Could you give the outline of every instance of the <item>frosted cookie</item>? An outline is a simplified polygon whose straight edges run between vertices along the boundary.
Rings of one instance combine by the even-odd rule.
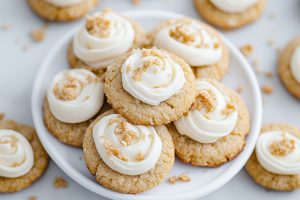
[[[119,57],[131,49],[142,47],[146,39],[146,35],[138,23],[132,20],[131,20],[107,9],[86,18],[86,22],[76,34],[71,43],[68,50],[68,57],[69,63],[72,68],[83,67],[94,72],[94,73],[99,74],[105,72],[107,66],[112,64]]]
[[[171,52],[184,59],[192,68],[195,74],[196,78],[200,78],[207,77],[219,80],[223,77],[228,70],[229,62],[229,52],[219,35],[213,28],[197,20],[189,18],[182,18],[180,19],[174,19],[166,21],[156,27],[154,31],[149,35],[152,39],[152,45],[166,50]]]
[[[143,192],[157,186],[169,173],[174,163],[174,147],[171,136],[165,126],[157,126],[157,127],[138,125],[133,125],[120,115],[111,110],[99,116],[89,127],[84,137],[83,145],[84,157],[87,167],[91,174],[95,176],[97,181],[103,186],[116,192],[136,194]]]
[[[72,69],[70,70],[65,70],[58,73],[53,79],[47,90],[47,97],[44,103],[44,122],[50,133],[52,133],[57,139],[66,144],[81,148],[84,134],[90,123],[95,119],[94,117],[100,110],[103,104],[104,100],[103,84],[96,75],[89,71],[84,69]]]
[[[47,154],[40,142],[38,138],[34,129],[28,126],[21,124],[15,122],[11,120],[0,120],[0,193],[16,192],[23,189],[28,187],[38,180],[47,168],[49,159]]]
[[[84,16],[92,9],[98,4],[99,0],[28,0],[28,2],[32,9],[34,11],[41,17],[47,20],[52,21],[71,21],[80,18]]]
[[[264,9],[266,4],[266,0],[194,0],[195,7],[201,16],[207,20],[211,24],[224,29],[232,29],[241,27],[254,21],[261,15]]]
[[[284,124],[268,124],[263,127],[260,135],[256,144],[255,150],[250,158],[247,163],[245,167],[249,175],[259,184],[266,188],[275,190],[288,191],[293,190],[300,187],[300,129],[290,125]]]
[[[300,37],[299,37],[289,43],[287,47],[283,50],[280,56],[278,70],[279,76],[282,82],[289,92],[296,97],[300,99]]]
[[[183,115],[189,108],[193,102],[196,92],[194,75],[189,65],[185,61],[178,57],[165,51],[154,48],[150,49],[137,49],[130,52],[116,61],[117,62],[108,68],[105,78],[104,91],[107,97],[108,102],[111,104],[112,108],[132,123],[146,125],[158,125],[167,124]]]
[[[249,131],[249,115],[247,107],[237,93],[221,84],[217,81],[212,79],[200,79],[196,81],[197,89],[197,95],[194,102],[189,111],[189,112],[168,126],[170,132],[172,136],[175,147],[176,156],[184,163],[189,163],[195,166],[212,167],[217,167],[227,162],[232,160],[242,151],[245,144],[245,139]]]

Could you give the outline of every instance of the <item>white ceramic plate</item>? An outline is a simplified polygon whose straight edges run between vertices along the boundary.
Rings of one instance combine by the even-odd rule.
[[[229,47],[231,59],[230,70],[224,80],[225,84],[233,88],[242,85],[244,90],[242,95],[249,109],[251,116],[251,131],[247,139],[246,145],[242,153],[233,161],[226,164],[219,168],[211,169],[195,167],[176,161],[172,170],[169,176],[187,173],[193,179],[187,183],[179,183],[172,185],[165,180],[157,187],[138,195],[131,195],[114,192],[103,187],[96,182],[94,177],[87,171],[84,161],[79,157],[83,157],[82,150],[64,145],[54,138],[48,131],[44,125],[43,118],[42,106],[48,84],[56,73],[68,67],[66,56],[67,48],[69,42],[77,29],[72,31],[60,40],[49,53],[41,67],[37,75],[34,85],[32,99],[32,111],[35,127],[42,143],[50,156],[61,169],[80,184],[88,189],[105,197],[113,199],[132,200],[143,200],[158,199],[162,200],[175,199],[196,199],[214,191],[226,183],[238,173],[248,159],[254,148],[261,124],[262,112],[261,98],[258,83],[252,70],[251,67],[238,50],[228,40],[224,38],[225,44]],[[148,31],[163,20],[181,17],[181,15],[173,13],[153,10],[143,10],[139,11],[125,12],[124,14],[136,20]]]

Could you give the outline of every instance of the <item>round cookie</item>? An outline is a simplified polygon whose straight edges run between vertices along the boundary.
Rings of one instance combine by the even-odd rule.
[[[70,21],[75,20],[84,16],[93,8],[98,4],[99,0],[84,0],[80,3],[76,5],[67,7],[58,7],[52,4],[47,2],[44,0],[28,0],[28,2],[33,11],[43,18],[50,21]]]
[[[266,0],[258,0],[257,4],[249,8],[245,11],[242,13],[227,13],[215,7],[210,1],[211,0],[194,0],[195,7],[199,14],[211,24],[223,29],[228,30],[238,28],[250,23],[256,20],[262,13],[264,9],[266,4]]]
[[[288,191],[293,190],[300,187],[300,174],[298,175],[285,175],[275,174],[271,172],[268,171],[262,167],[258,161],[255,152],[255,150],[246,164],[245,168],[250,176],[252,177],[255,182],[264,187],[270,189],[282,191]],[[288,131],[295,136],[299,138],[300,138],[300,130],[297,128],[291,125],[285,124],[271,124],[263,126],[263,127],[261,131],[262,132],[278,130],[283,130]]]
[[[97,75],[100,76],[104,74],[106,70],[106,69],[101,68],[97,68],[90,66],[82,61],[78,58],[76,56],[74,53],[73,49],[73,45],[71,41],[68,47],[67,56],[68,62],[71,68],[82,68],[82,67],[93,72]],[[146,34],[143,30],[141,26],[136,22],[135,21],[130,19],[130,18],[125,17],[131,24],[135,32],[135,37],[133,43],[133,44],[130,50],[132,49],[139,48],[143,47],[147,38]]]
[[[185,63],[185,61],[178,57],[174,55],[169,53],[169,56],[177,63],[182,67],[186,81],[183,87],[179,92],[168,99],[155,106],[147,104],[135,98],[126,91],[124,89],[122,84],[121,71],[121,66],[130,55],[134,53],[132,51],[121,57],[112,65],[108,69],[106,73],[104,88],[104,92],[107,97],[108,103],[110,103],[113,109],[134,124],[149,125],[158,125],[167,124],[177,119],[185,113],[189,108],[193,102],[194,98],[196,94],[195,82],[195,78],[193,73],[189,65]],[[168,52],[162,51],[166,53]]]
[[[287,46],[282,52],[279,59],[278,69],[278,73],[281,80],[283,84],[290,93],[296,97],[300,99],[300,84],[294,77],[291,70],[291,58],[295,49],[299,46],[300,46],[300,37],[299,37],[294,40],[290,42]]]
[[[238,108],[238,119],[235,127],[233,131],[228,135],[219,139],[214,143],[200,143],[196,141],[185,135],[181,135],[178,131],[173,123],[169,124],[168,128],[172,136],[175,147],[175,151],[176,155],[181,161],[185,163],[189,163],[195,166],[212,167],[217,167],[221,165],[234,159],[243,149],[245,144],[245,140],[250,128],[250,123],[248,110],[245,104],[238,94],[234,91],[226,87],[220,83],[214,80],[210,80],[208,81],[220,90],[220,91],[228,96]]]
[[[221,80],[227,72],[229,67],[229,60],[230,56],[229,51],[227,47],[222,40],[219,35],[214,28],[197,20],[191,18],[185,17],[184,18],[168,20],[162,23],[153,30],[149,35],[150,41],[152,41],[150,46],[153,46],[154,39],[158,32],[162,30],[164,28],[174,24],[187,21],[191,21],[195,22],[199,24],[206,29],[211,33],[212,33],[218,37],[220,42],[221,42],[222,50],[223,50],[221,58],[217,63],[209,65],[201,66],[191,66],[195,75],[196,78],[213,78],[219,80]]]
[[[143,174],[139,175],[125,175],[113,170],[105,164],[99,155],[96,148],[95,144],[93,140],[93,136],[92,132],[95,125],[100,119],[107,115],[115,113],[113,110],[109,110],[98,117],[88,128],[84,137],[83,144],[84,157],[87,167],[89,171],[92,175],[96,176],[96,180],[103,186],[117,192],[135,194],[143,192],[152,188],[158,185],[169,172],[173,166],[175,157],[174,154],[174,145],[172,141],[172,138],[165,126],[154,127],[163,144],[161,155],[154,168],[147,172]]]
[[[71,124],[72,123],[66,123],[62,122],[55,118],[53,114],[51,113],[47,99],[45,97],[43,109],[44,113],[44,121],[45,125],[51,134],[59,140],[65,144],[80,148],[82,147],[83,139],[86,130],[92,121],[96,118],[98,114],[97,114],[92,118],[84,122]],[[99,113],[102,113],[110,109],[110,107],[108,103],[104,103],[104,104]]]
[[[33,184],[36,180],[37,181],[47,168],[49,159],[47,154],[39,140],[34,129],[28,126],[21,124],[17,123],[12,120],[2,120],[0,123],[0,129],[10,129],[16,131],[25,136],[31,145],[33,150],[34,156],[34,164],[30,171],[26,174],[20,177],[12,178],[0,177],[0,193],[5,193],[16,192],[26,188]]]

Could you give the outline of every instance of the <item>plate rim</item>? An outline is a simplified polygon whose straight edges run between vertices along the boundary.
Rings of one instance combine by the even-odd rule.
[[[248,148],[244,148],[243,151],[244,156],[241,158],[239,163],[230,166],[231,173],[222,174],[200,191],[196,189],[191,191],[176,195],[176,199],[190,199],[202,197],[218,189],[228,182],[241,170],[252,153],[254,149],[259,133],[262,122],[262,108],[261,93],[259,87],[258,81],[249,63],[237,48],[225,37],[219,32],[224,42],[241,63],[248,77],[253,88],[253,97],[256,99],[254,111],[256,115],[251,118],[257,120],[251,127],[251,132],[253,140],[247,142]],[[139,199],[149,200],[154,198],[163,200],[170,199],[170,200],[175,198],[170,196],[170,197],[159,195],[150,196],[141,194],[134,195],[130,194],[124,194],[112,191],[105,188],[100,185],[94,185],[89,182],[84,181],[85,176],[79,173],[72,168],[63,164],[62,163],[61,159],[55,156],[50,149],[51,145],[41,139],[40,140],[52,160],[70,177],[82,186],[95,193],[107,198],[114,199],[130,200],[134,199],[138,200]],[[38,113],[40,109],[38,105],[39,89],[40,85],[36,83],[40,83],[41,75],[46,68],[45,68],[51,60],[50,59],[55,53],[64,43],[80,26],[80,25],[74,27],[75,28],[68,32],[52,46],[52,47],[39,68],[34,81],[31,98],[31,108],[33,121],[38,137],[43,138],[39,136],[45,133],[39,133],[41,129],[44,125],[39,118]],[[172,18],[178,18],[186,15],[173,12],[151,9],[144,9],[140,10],[132,10],[120,12],[129,17],[138,16],[142,17],[147,16],[158,16]],[[101,190],[99,190],[99,186],[100,186]]]

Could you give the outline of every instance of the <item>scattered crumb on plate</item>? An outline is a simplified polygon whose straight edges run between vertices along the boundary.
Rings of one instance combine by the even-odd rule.
[[[243,45],[240,49],[240,50],[243,54],[245,57],[249,57],[253,52],[254,48],[253,49],[253,45],[249,44],[247,44]]]
[[[33,195],[29,196],[28,200],[37,200],[37,197]]]
[[[236,88],[236,92],[241,93],[242,93],[244,89],[243,86],[239,85],[241,86],[239,86]]]
[[[187,182],[191,181],[191,179],[186,173],[182,173],[184,174],[180,174],[179,176],[173,176],[169,177],[168,181],[172,184],[174,184],[179,181],[183,182]]]
[[[269,85],[263,85],[261,88],[262,92],[266,94],[270,94],[273,93],[273,87]]]
[[[62,177],[59,176],[55,177],[55,178],[53,182],[53,186],[58,189],[61,188],[66,188],[68,187],[68,183],[67,180],[66,180]]]
[[[133,5],[137,5],[140,4],[140,0],[131,0],[131,1]]]

